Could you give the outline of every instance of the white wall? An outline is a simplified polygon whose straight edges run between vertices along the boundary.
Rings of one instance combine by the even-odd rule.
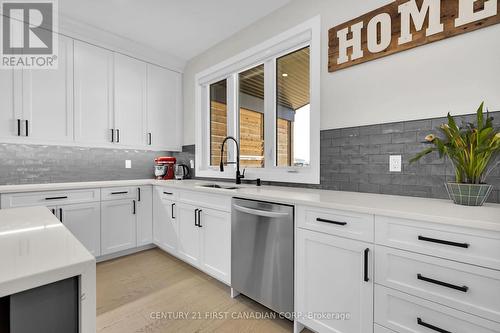
[[[500,110],[500,25],[494,26],[441,41],[332,73],[328,73],[328,29],[391,2],[387,0],[295,0],[287,5],[188,62],[184,72],[184,145],[195,143],[194,100],[195,74],[268,39],[320,13],[322,22],[321,122],[321,129],[328,129],[443,116],[448,112],[462,114],[474,112],[481,101],[485,100],[491,110]]]

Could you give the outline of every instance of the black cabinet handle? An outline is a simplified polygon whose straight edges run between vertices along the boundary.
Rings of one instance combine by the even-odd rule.
[[[63,221],[63,209],[61,208],[59,208],[59,214],[60,214],[59,218],[62,223]]]
[[[152,145],[152,133],[148,133],[148,144],[151,145]]]
[[[136,200],[132,200],[133,204],[133,215],[137,214],[136,213]]]
[[[141,189],[139,188],[137,188],[138,192],[138,202],[142,201],[141,200]]]
[[[195,226],[198,226],[198,210],[200,209],[195,209],[195,214],[194,212],[195,216]]]
[[[200,227],[202,227],[201,222],[201,214],[202,210],[200,208],[198,211],[198,227],[202,228]]]
[[[58,197],[46,197],[45,200],[55,200],[66,199],[69,197],[65,196],[60,196]]]
[[[25,136],[28,137],[29,135],[29,121],[27,120],[25,120],[25,130],[26,130],[25,132]]]
[[[171,213],[172,219],[173,219],[177,218],[174,216],[174,208],[176,204],[174,203],[172,203],[171,206]]]
[[[469,288],[466,286],[459,286],[448,283],[433,279],[425,277],[420,274],[417,274],[417,279],[420,280],[434,284],[442,286],[460,291],[465,293],[467,292]]]
[[[421,318],[417,318],[417,324],[419,325],[435,331],[441,333],[453,333],[451,332],[438,327],[424,322]]]
[[[114,129],[111,129],[111,142],[114,143]]]
[[[128,191],[121,191],[119,192],[111,192],[111,195],[127,194],[128,194]]]
[[[55,215],[56,215],[55,209],[51,209],[52,214]]]
[[[343,225],[341,226],[347,225],[347,222],[340,222],[326,219],[320,218],[316,218],[316,221],[321,222],[322,222],[338,225]]]
[[[169,192],[163,192],[163,194],[169,195],[173,195],[173,193]]]
[[[469,248],[470,245],[466,243],[461,243],[449,241],[438,239],[421,236],[418,236],[418,240],[436,243],[446,245],[458,247],[463,248]]]
[[[119,143],[120,141],[120,130],[118,129],[116,129],[116,142]]]
[[[21,136],[21,119],[17,119],[17,136]]]
[[[364,251],[364,281],[366,282],[370,282],[368,274],[369,266],[369,248],[366,248]]]

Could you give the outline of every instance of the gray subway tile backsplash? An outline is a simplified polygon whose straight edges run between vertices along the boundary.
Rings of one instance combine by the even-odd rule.
[[[435,128],[446,121],[445,117],[439,118],[340,129],[324,130],[320,132],[321,154],[320,185],[310,185],[287,183],[263,182],[267,184],[334,190],[364,192],[435,198],[447,198],[444,182],[454,180],[454,172],[450,163],[433,155],[428,155],[417,163],[409,164],[409,159],[427,146],[421,142],[427,134],[437,132]],[[0,144],[0,184],[15,184],[107,180],[153,178],[153,165],[155,156],[168,155],[175,156],[179,163],[189,164],[189,160],[194,160],[195,145],[183,146],[183,152],[177,153],[130,150]],[[496,187],[489,198],[490,202],[500,203],[500,167],[487,178],[488,183]],[[403,164],[401,173],[389,173],[389,158],[391,154],[402,154]],[[458,117],[460,123],[474,121],[474,115]],[[493,112],[495,127],[500,127],[500,112]],[[125,159],[132,159],[132,169],[125,169]],[[194,178],[194,170],[190,170]]]

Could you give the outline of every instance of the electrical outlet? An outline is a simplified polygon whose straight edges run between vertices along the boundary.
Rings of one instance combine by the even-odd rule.
[[[400,155],[390,155],[389,164],[389,171],[392,172],[401,172],[402,170],[402,156]]]
[[[194,161],[192,160],[190,160],[190,168],[193,169],[195,168]]]
[[[132,166],[131,160],[125,160],[125,168],[130,169]]]

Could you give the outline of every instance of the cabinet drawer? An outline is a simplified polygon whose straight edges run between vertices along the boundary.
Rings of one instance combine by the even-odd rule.
[[[178,198],[178,194],[176,189],[164,187],[156,187],[156,190],[160,198],[164,200],[175,200]]]
[[[81,190],[48,191],[42,192],[29,192],[21,193],[3,194],[1,197],[1,206],[3,209],[10,208],[34,206],[44,206],[51,205],[49,206],[91,202],[96,202],[100,201],[100,193],[99,189],[83,189]]]
[[[375,251],[376,264],[375,271],[375,282],[379,284],[421,297],[495,321],[500,322],[500,271],[493,270],[447,260],[389,248],[381,246],[376,246]]]
[[[439,332],[462,333],[496,333],[500,332],[500,324],[463,312],[450,308],[413,296],[391,289],[376,284],[375,290],[375,322],[378,324],[400,333],[422,333]]]
[[[229,196],[215,194],[202,192],[188,191],[179,191],[178,196],[179,200],[192,205],[199,207],[203,207],[230,212],[231,210],[231,197]]]
[[[114,200],[127,199],[135,199],[137,198],[138,190],[139,187],[135,186],[133,187],[123,187],[103,188],[101,189],[101,193],[102,201]]]
[[[468,228],[420,221],[400,219],[389,217],[375,216],[375,241],[377,244],[411,251],[415,252],[491,268],[496,269],[500,269],[500,232],[486,231],[472,228]]]
[[[363,214],[352,212],[337,210],[326,209],[303,206],[297,206],[297,226],[306,229],[330,234],[369,242],[373,242],[374,234],[373,225],[374,227],[374,216],[369,214]]]

